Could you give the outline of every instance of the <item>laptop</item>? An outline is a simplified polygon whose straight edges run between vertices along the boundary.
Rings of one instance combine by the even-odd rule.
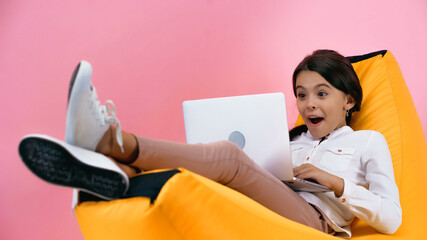
[[[306,180],[300,179],[294,177],[292,164],[286,111],[285,98],[283,93],[269,93],[261,94],[229,97],[184,101],[183,106],[184,119],[186,138],[187,143],[191,144],[200,143],[209,143],[221,140],[227,140],[233,142],[243,150],[252,160],[282,181],[295,191],[322,192],[331,191],[330,189],[317,183]]]

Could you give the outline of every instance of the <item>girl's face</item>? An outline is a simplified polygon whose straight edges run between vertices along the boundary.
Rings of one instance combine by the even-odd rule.
[[[327,135],[333,131],[341,127],[346,125],[346,111],[352,108],[355,104],[353,99],[350,95],[343,92],[334,87],[319,74],[317,72],[305,70],[297,74],[296,83],[297,107],[299,112],[306,124],[312,136],[316,138],[321,138]]]

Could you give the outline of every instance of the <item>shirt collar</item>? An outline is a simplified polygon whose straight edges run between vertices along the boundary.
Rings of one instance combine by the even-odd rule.
[[[354,132],[354,130],[350,127],[348,126],[344,126],[340,128],[333,131],[324,138],[327,139],[332,139],[338,137],[338,136],[343,134],[346,133]],[[314,140],[320,140],[318,139],[313,137],[309,131],[307,131],[307,137],[308,137]]]

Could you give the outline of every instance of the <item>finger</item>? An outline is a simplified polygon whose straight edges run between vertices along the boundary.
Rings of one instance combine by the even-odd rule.
[[[312,165],[310,164],[305,164],[301,165],[293,169],[294,173],[295,176],[299,174],[303,173],[310,170]]]
[[[296,173],[294,172],[295,177],[297,177],[303,179],[317,179],[322,175],[322,171],[314,166],[310,164],[305,164],[301,166]]]
[[[295,177],[302,179],[312,178],[313,176],[313,171],[307,170],[308,171],[301,172],[297,174],[295,174]]]
[[[295,177],[302,178],[300,179],[305,179],[310,177],[313,176],[313,171],[307,168],[303,168],[305,169],[300,169],[302,170],[298,172],[295,174],[294,172]]]

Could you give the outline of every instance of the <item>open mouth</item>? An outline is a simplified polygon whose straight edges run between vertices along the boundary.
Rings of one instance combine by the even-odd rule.
[[[309,118],[310,122],[315,125],[321,122],[324,118],[322,117],[311,117],[313,118]]]

